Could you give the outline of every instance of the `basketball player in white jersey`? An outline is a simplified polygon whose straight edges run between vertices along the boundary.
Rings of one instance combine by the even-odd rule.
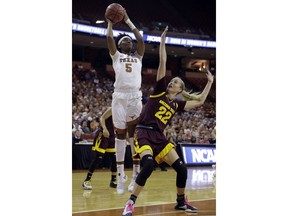
[[[141,74],[142,66],[142,60],[145,49],[144,41],[139,31],[134,25],[129,18],[125,10],[124,22],[128,25],[135,36],[137,41],[137,47],[135,52],[132,52],[133,46],[132,38],[126,34],[120,34],[114,41],[112,27],[113,23],[107,19],[108,24],[107,31],[107,40],[109,52],[112,59],[115,74],[114,91],[112,97],[112,109],[113,123],[116,130],[115,149],[116,147],[117,178],[117,194],[124,194],[126,190],[126,185],[127,177],[124,171],[124,164],[126,145],[126,134],[128,132],[132,155],[135,155],[134,144],[134,133],[137,122],[142,109],[142,93],[140,89],[142,80]],[[127,189],[131,192],[133,189],[136,177],[140,171],[140,159],[133,156],[133,174],[130,184]]]

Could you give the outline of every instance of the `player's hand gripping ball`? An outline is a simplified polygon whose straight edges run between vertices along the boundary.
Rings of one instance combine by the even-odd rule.
[[[106,9],[105,13],[105,17],[110,20],[113,24],[117,23],[123,20],[125,14],[125,10],[120,4],[116,3],[113,3],[109,5]]]

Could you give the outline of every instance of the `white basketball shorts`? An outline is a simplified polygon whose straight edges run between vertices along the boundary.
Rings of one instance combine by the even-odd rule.
[[[127,127],[127,122],[133,121],[134,120],[139,117],[140,114],[142,110],[142,92],[140,91],[138,92],[114,92],[112,95],[112,113],[113,123],[116,128],[122,129],[126,129]]]

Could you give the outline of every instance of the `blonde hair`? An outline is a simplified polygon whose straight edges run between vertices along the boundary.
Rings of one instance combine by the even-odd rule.
[[[182,93],[183,92],[185,88],[185,84],[183,80],[179,77],[178,76],[174,78],[178,78],[181,82],[181,86],[180,86],[182,90],[183,91],[179,93]]]
[[[174,77],[173,79],[177,78],[181,81],[180,88],[183,90],[177,94],[180,94],[182,99],[183,100],[188,101],[192,100],[196,100],[200,101],[200,98],[201,100],[199,93],[200,95],[200,92],[196,92],[192,93],[191,91],[189,92],[188,93],[185,89],[185,84],[183,80],[180,77],[176,76],[178,77]]]

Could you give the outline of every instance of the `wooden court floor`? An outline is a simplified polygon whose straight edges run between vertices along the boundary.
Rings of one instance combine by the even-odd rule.
[[[128,191],[123,195],[118,195],[115,189],[109,187],[110,175],[110,171],[106,169],[104,170],[96,170],[94,173],[91,181],[93,189],[89,191],[83,190],[81,185],[86,175],[87,170],[73,170],[72,175],[72,216],[107,216],[122,215],[123,208],[130,195]],[[152,216],[161,215],[173,216],[188,215],[184,212],[174,210],[176,195],[176,189],[175,184],[176,172],[169,167],[167,172],[162,171],[158,168],[152,174],[146,183],[145,187],[140,194],[136,202],[133,216]],[[198,208],[198,213],[190,215],[212,216],[216,216],[216,188],[213,182],[213,173],[216,171],[211,167],[188,167],[188,176],[186,186],[186,194],[190,203]],[[130,178],[132,174],[132,169],[126,169],[126,173]],[[128,179],[127,186],[129,185],[131,179]]]

